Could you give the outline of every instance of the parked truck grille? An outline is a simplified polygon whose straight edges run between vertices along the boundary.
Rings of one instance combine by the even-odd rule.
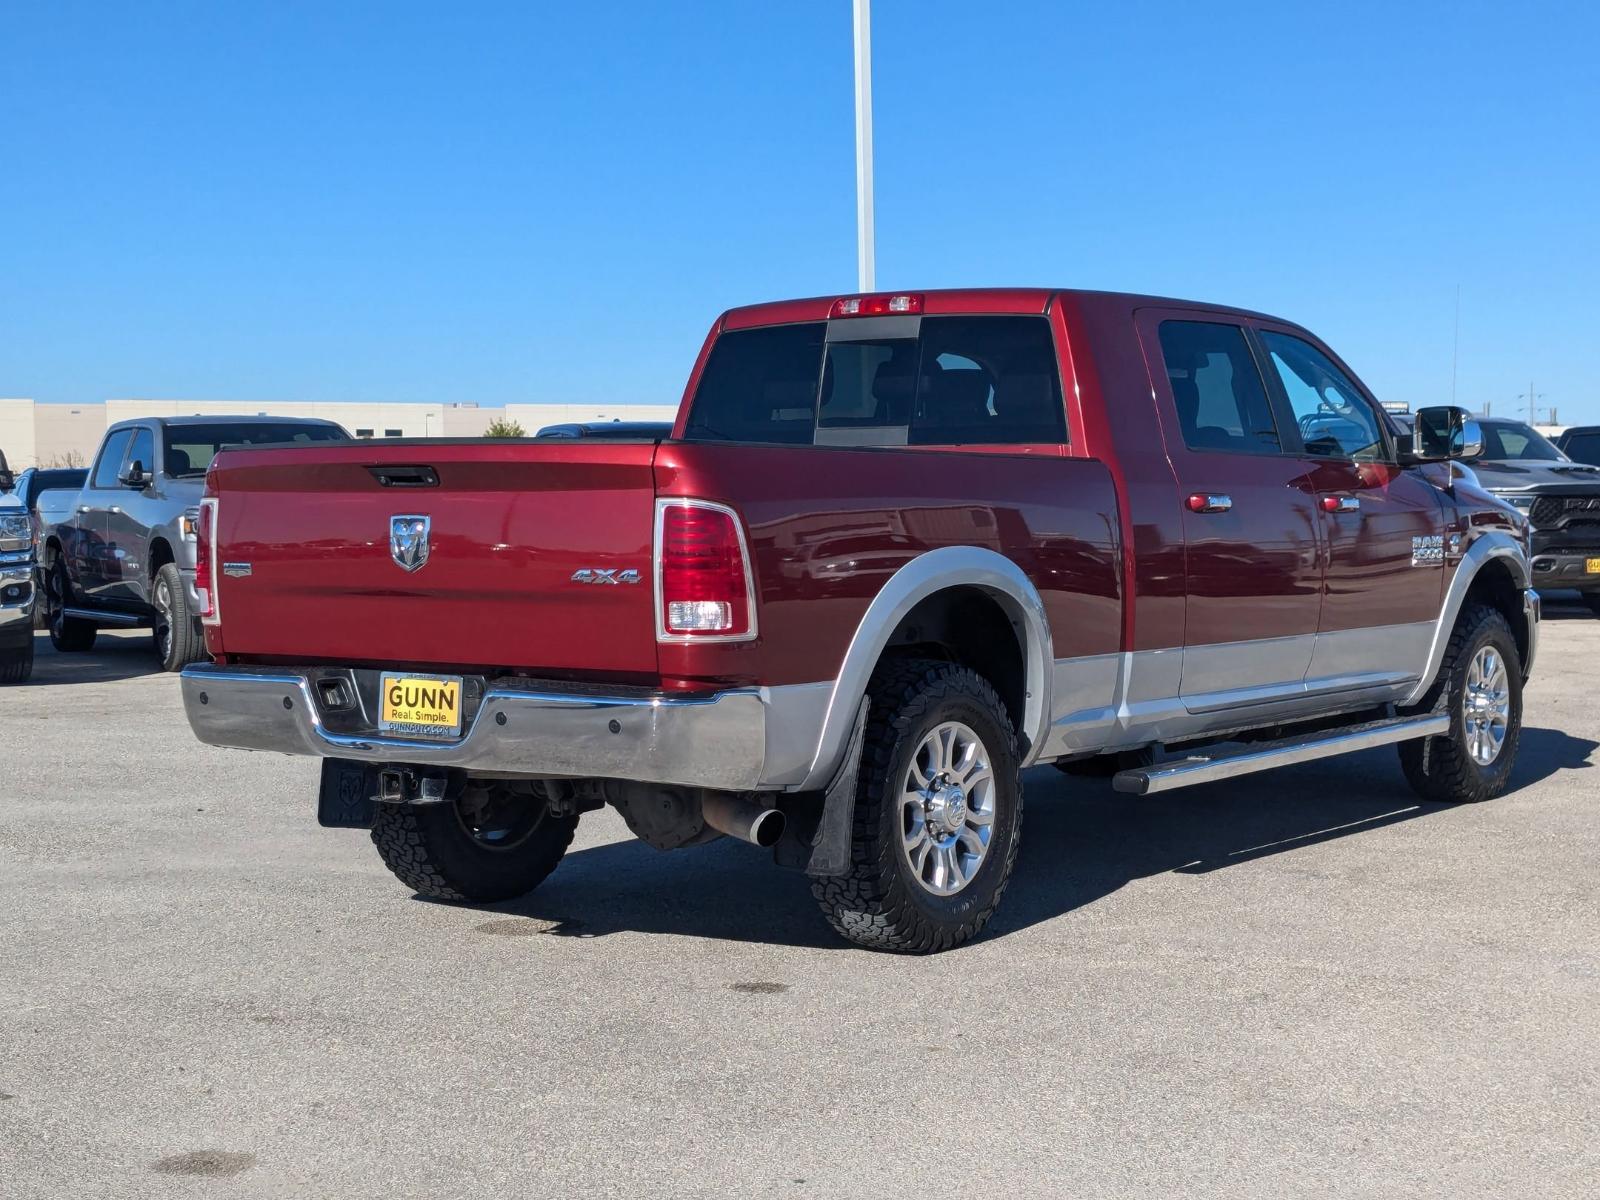
[[[1538,497],[1529,511],[1530,523],[1537,528],[1543,528],[1589,524],[1600,525],[1600,495],[1555,495]]]

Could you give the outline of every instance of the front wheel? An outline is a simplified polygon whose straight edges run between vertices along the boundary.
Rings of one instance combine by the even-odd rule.
[[[1461,613],[1446,650],[1438,682],[1430,694],[1434,704],[1446,712],[1451,720],[1447,734],[1401,743],[1398,752],[1407,781],[1422,799],[1439,803],[1476,803],[1498,796],[1507,786],[1519,743],[1522,714],[1522,669],[1514,636],[1503,614],[1488,606],[1475,605]]]
[[[1019,752],[1008,711],[988,681],[969,669],[938,661],[904,660],[888,663],[873,679],[855,801],[851,866],[846,875],[813,880],[812,891],[832,927],[845,938],[867,948],[909,953],[928,953],[952,948],[974,938],[993,916],[1011,873],[1018,845],[1022,807]]]
[[[384,862],[396,877],[419,894],[434,899],[462,902],[492,902],[512,899],[534,890],[557,866],[574,836],[578,815],[554,816],[542,798],[514,790],[511,786],[473,781],[456,801],[423,805],[379,804],[370,836]]]

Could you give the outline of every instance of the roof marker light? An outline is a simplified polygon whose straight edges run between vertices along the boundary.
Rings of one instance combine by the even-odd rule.
[[[829,314],[830,318],[921,314],[923,310],[923,296],[919,294],[889,293],[838,298],[833,304]]]

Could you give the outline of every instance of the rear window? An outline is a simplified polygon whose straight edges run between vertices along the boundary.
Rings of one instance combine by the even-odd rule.
[[[827,341],[827,325],[822,322],[734,331],[721,335],[712,351],[691,408],[686,434],[689,439],[864,446],[989,444],[1063,444],[1067,439],[1062,393],[1048,321],[1040,316],[923,317],[912,336]]]
[[[333,425],[250,423],[235,424],[177,425],[165,427],[165,461],[167,474],[177,477],[204,475],[216,453],[224,447],[292,443],[318,443],[347,440],[343,429]]]
[[[1578,462],[1593,465],[1600,465],[1600,431],[1587,432],[1571,435],[1566,439],[1562,449],[1569,457]]]

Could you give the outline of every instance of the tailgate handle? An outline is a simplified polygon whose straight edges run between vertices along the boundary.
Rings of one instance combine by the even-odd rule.
[[[438,487],[439,483],[436,471],[430,466],[375,466],[367,469],[383,487],[412,488]]]

